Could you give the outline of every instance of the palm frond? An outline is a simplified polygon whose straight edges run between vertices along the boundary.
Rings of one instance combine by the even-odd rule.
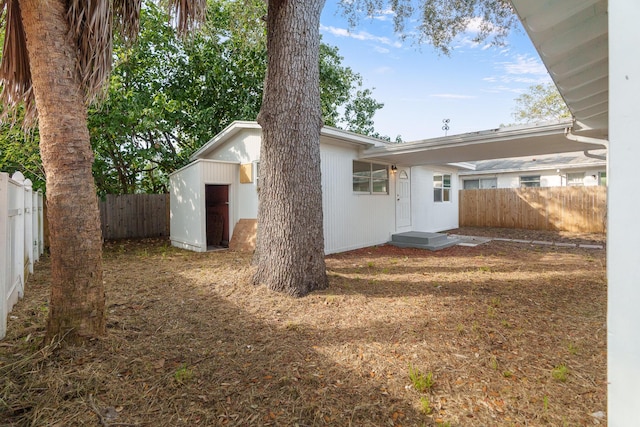
[[[25,126],[35,123],[36,114],[35,103],[32,87],[29,59],[24,30],[22,22],[18,0],[0,0],[0,16],[4,13],[5,23],[5,30],[4,43],[0,65],[0,82],[2,89],[0,96],[0,102],[7,108],[3,108],[3,119],[19,105],[24,102],[25,110]]]
[[[180,34],[184,34],[193,30],[201,23],[204,22],[206,14],[206,0],[168,0],[169,13],[174,16],[177,29]]]
[[[139,32],[140,24],[140,20],[141,0],[113,0],[113,10],[115,21],[117,28],[127,41],[135,41]]]
[[[110,0],[68,0],[67,18],[70,26],[70,35],[77,45],[77,70],[79,74],[87,102],[91,102],[97,97],[105,94],[105,84],[110,74],[112,63],[112,27],[113,21],[111,4]]]

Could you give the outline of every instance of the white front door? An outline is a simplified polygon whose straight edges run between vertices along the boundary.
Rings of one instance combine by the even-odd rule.
[[[410,168],[404,168],[398,167],[396,174],[396,229],[406,228],[411,226],[411,193],[410,172]]]

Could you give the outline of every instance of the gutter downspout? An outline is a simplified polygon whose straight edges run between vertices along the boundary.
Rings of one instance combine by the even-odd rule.
[[[565,130],[565,138],[574,141],[589,144],[596,144],[604,146],[606,149],[608,154],[609,145],[609,141],[605,139],[601,139],[576,135],[572,133],[573,127],[570,127]],[[604,155],[599,155],[591,153],[586,148],[583,152],[586,157],[591,158],[602,160],[606,160],[606,175],[608,181],[609,173],[609,165],[608,156]]]

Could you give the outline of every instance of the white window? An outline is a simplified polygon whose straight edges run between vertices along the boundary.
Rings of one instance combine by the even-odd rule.
[[[537,176],[520,176],[520,187],[540,187],[540,175],[535,175]]]
[[[497,188],[497,178],[483,178],[479,179],[469,179],[463,181],[463,189],[486,189]]]
[[[606,172],[599,172],[598,175],[598,184],[603,186],[607,186],[607,176]]]
[[[435,174],[433,179],[434,181],[434,202],[451,202],[451,174]]]
[[[388,168],[386,165],[357,161],[353,161],[353,176],[352,183],[353,191],[357,193],[378,194],[388,194],[389,190],[389,179]]]
[[[583,186],[584,184],[584,174],[585,173],[582,172],[578,173],[567,173],[567,186]]]

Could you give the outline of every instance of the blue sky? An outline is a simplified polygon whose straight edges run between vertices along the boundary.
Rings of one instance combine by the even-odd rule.
[[[548,82],[550,78],[535,49],[522,29],[511,33],[505,46],[495,47],[471,42],[473,31],[457,39],[451,56],[440,55],[429,45],[416,46],[414,41],[408,39],[403,42],[393,31],[392,15],[387,11],[381,11],[371,18],[363,17],[355,28],[350,28],[346,19],[341,15],[336,1],[328,0],[323,12],[320,31],[324,42],[337,47],[344,58],[343,63],[362,75],[365,87],[374,88],[373,98],[386,105],[374,117],[376,131],[393,139],[400,134],[405,141],[444,136],[442,119],[450,119],[448,135],[495,128],[513,122],[512,114],[516,97],[533,84]]]

